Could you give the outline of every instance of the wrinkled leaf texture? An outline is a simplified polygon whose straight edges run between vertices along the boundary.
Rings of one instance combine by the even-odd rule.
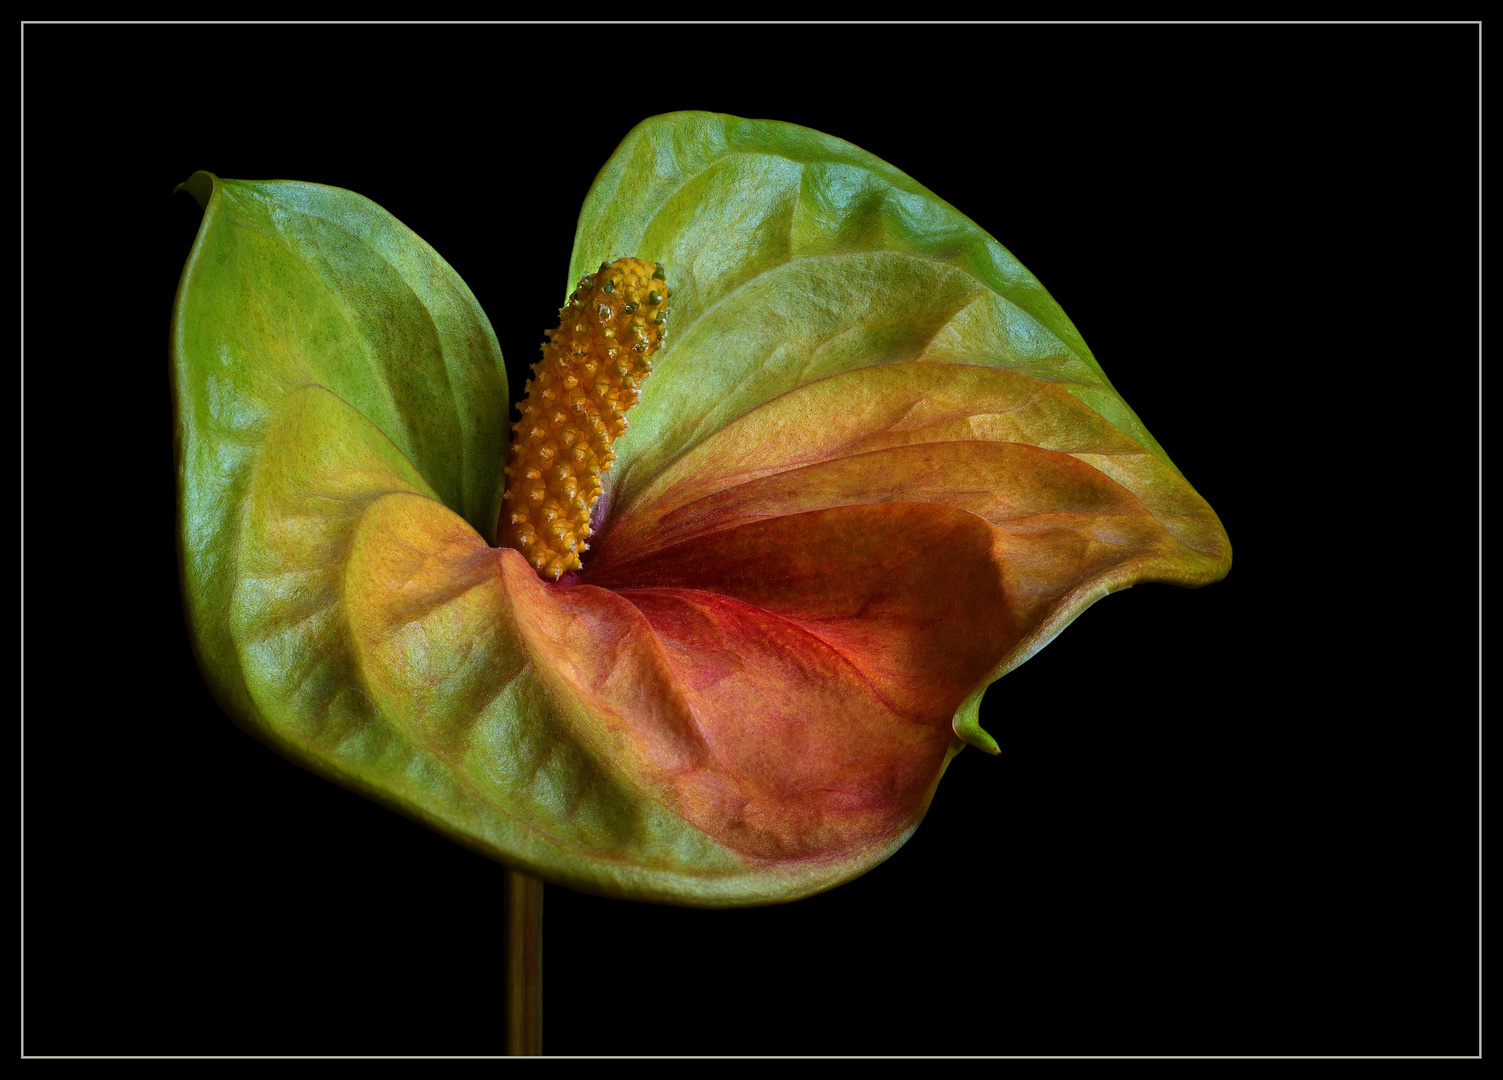
[[[623,254],[663,262],[672,288],[672,336],[618,446],[583,574],[558,586],[540,581],[517,552],[494,548],[510,407],[500,349],[480,303],[436,252],[376,204],[345,190],[303,183],[224,181],[200,172],[186,183],[206,212],[179,287],[172,328],[184,603],[199,663],[218,700],[235,720],[302,766],[379,800],[486,854],[546,879],[609,895],[709,906],[787,901],[847,881],[889,856],[915,829],[949,760],[966,742],[997,751],[976,720],[981,693],[1106,593],[1148,580],[1200,586],[1226,574],[1231,552],[1219,522],[1108,382],[1074,327],[1034,277],[976,225],[904,174],[844,141],[789,124],[687,112],[650,118],[631,132],[597,178],[580,216],[567,282]]]

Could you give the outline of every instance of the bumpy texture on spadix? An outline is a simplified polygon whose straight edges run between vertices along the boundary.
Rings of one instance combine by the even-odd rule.
[[[662,266],[624,257],[583,278],[560,313],[560,327],[550,332],[515,421],[500,534],[504,545],[520,550],[539,574],[553,581],[581,566],[580,555],[589,548],[590,513],[602,491],[602,474],[615,459],[613,444],[628,429],[626,414],[639,400],[641,382],[653,371],[653,356],[666,338],[668,288]]]
[[[478,851],[548,880],[614,896],[712,906],[788,901],[847,881],[885,859],[917,829],[948,763],[964,744],[998,752],[977,714],[983,692],[1107,593],[1147,581],[1202,585],[1226,575],[1232,554],[1222,524],[1107,380],[1080,334],[1039,282],[982,229],[902,172],[846,142],[795,125],[686,112],[644,121],[601,170],[581,212],[562,297],[584,276],[540,369],[506,479],[508,404],[498,343],[478,301],[436,252],[380,207],[348,191],[292,182],[188,181],[206,212],[173,309],[173,352],[183,593],[194,650],[215,697],[240,724],[300,764],[411,815]],[[1148,666],[1130,686],[1101,686],[1090,655],[1075,654],[1079,686],[1062,688],[1060,706],[1144,718],[1183,698],[1172,663]],[[1191,376],[1215,344],[1183,340],[1161,282],[1146,293],[1124,363],[1171,365]],[[625,432],[611,444],[645,366],[630,326],[641,316],[644,346],[658,340],[648,259],[672,276],[674,333]],[[505,250],[509,213],[529,213],[527,173],[476,215]],[[549,553],[541,565],[504,543],[503,486]],[[1003,226],[1018,213],[1002,186],[988,216]],[[628,252],[636,269],[597,273],[602,261]],[[975,857],[1001,857],[981,828]]]

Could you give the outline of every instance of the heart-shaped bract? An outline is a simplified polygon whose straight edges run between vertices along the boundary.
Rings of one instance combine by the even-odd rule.
[[[230,716],[292,759],[532,875],[605,894],[704,906],[788,901],[847,881],[890,855],[917,827],[948,761],[965,742],[996,751],[976,719],[982,692],[1106,593],[1148,580],[1198,586],[1226,575],[1231,551],[1220,523],[1116,393],[1062,310],[1002,246],[903,173],[841,140],[791,125],[685,112],[639,124],[600,173],[581,214],[568,281],[624,256],[663,265],[672,290],[674,330],[604,473],[588,553],[557,581],[541,579],[521,552],[496,543],[510,420],[499,346],[478,301],[441,257],[381,208],[351,192],[303,183],[188,180],[206,215],[180,284],[173,324],[183,588],[192,638],[206,679]]]

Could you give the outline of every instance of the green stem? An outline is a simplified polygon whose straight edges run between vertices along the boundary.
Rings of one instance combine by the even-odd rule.
[[[541,933],[543,881],[509,869],[505,870],[506,892],[505,916],[506,1016],[506,1054],[514,1056],[541,1056],[542,994],[542,946]]]

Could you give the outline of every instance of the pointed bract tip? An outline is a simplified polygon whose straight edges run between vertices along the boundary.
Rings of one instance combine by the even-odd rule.
[[[173,187],[173,193],[185,190],[197,201],[201,209],[206,209],[218,180],[217,176],[210,172],[201,170],[195,172],[186,180]]]

